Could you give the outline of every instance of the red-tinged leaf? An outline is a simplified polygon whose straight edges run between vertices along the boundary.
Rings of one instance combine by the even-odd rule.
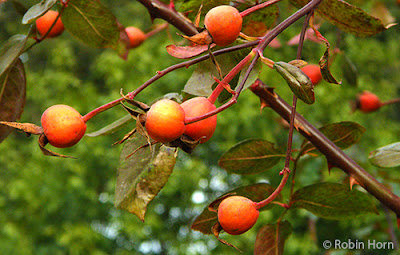
[[[13,122],[19,119],[23,111],[25,103],[26,97],[26,80],[24,66],[21,60],[19,58],[9,69],[0,76],[0,117],[1,123],[5,125],[0,125],[0,143],[11,133],[12,129],[9,124],[7,127],[6,124],[3,121]]]
[[[284,250],[284,246],[285,242],[292,232],[292,227],[290,223],[285,221],[274,224],[269,224],[262,227],[258,232],[256,237],[254,253],[256,255],[282,255]]]
[[[17,34],[13,36],[5,42],[0,50],[0,77],[3,77],[4,73],[13,65],[15,61],[17,61],[19,57],[22,53],[26,44],[28,37],[29,36]]]
[[[119,33],[120,33],[118,41],[115,47],[114,48],[118,54],[122,59],[126,61],[128,57],[130,47],[130,43],[128,35],[126,32],[125,27],[117,21],[117,24],[119,29]]]
[[[188,59],[199,55],[207,51],[208,49],[208,45],[201,45],[193,44],[195,45],[187,46],[183,46],[169,45],[166,47],[168,54],[169,54],[174,57],[180,59]],[[215,45],[216,44],[211,44],[210,48],[214,47]]]
[[[216,209],[217,209],[222,197],[226,196],[228,194],[233,194],[243,196],[248,198],[256,202],[260,201],[266,198],[271,194],[272,194],[275,188],[268,184],[264,183],[260,183],[252,185],[237,188],[233,190],[227,192],[222,195],[210,203],[214,211],[209,210],[208,206],[204,209],[202,213],[196,218],[192,224],[191,229],[202,232],[204,234],[212,234],[212,227],[217,221],[217,216]],[[259,210],[266,210],[270,208],[274,204],[270,204]],[[280,195],[276,199],[277,202],[283,198]]]
[[[299,68],[288,63],[282,62],[275,62],[273,66],[276,71],[284,78],[292,91],[299,99],[308,104],[313,104],[315,101],[314,86],[309,77]]]
[[[373,151],[369,154],[369,161],[374,165],[380,167],[388,168],[392,167],[396,167],[400,165],[400,142],[390,144],[379,148]]]
[[[42,15],[52,8],[52,6],[59,0],[42,0],[42,1],[34,5],[27,11],[23,17],[22,22],[22,24],[28,24],[34,21],[34,20]]]
[[[61,17],[65,28],[76,38],[89,46],[97,48],[111,48],[116,49],[119,47],[120,31],[115,17],[108,8],[103,5],[99,0],[70,0]]]
[[[327,39],[323,37],[321,33],[317,30],[317,27],[313,24],[314,20],[314,16],[312,16],[309,23],[310,26],[313,30],[315,34],[318,39],[326,44],[326,50],[324,54],[319,61],[319,63],[321,71],[322,76],[324,80],[330,83],[338,84],[342,84],[339,82],[334,78],[329,69],[330,65],[329,63],[330,59],[330,51],[329,53],[330,48],[330,44]]]
[[[322,43],[316,36],[312,28],[308,28],[306,31],[304,40],[309,40],[313,42],[320,43]],[[298,45],[299,43],[301,34],[300,33],[290,39],[287,43],[287,45]]]
[[[47,149],[45,147],[48,143],[47,137],[46,137],[43,132],[39,137],[38,142],[40,148],[42,152],[45,156],[51,156],[65,158],[75,158],[73,157],[57,153]]]
[[[214,77],[219,77],[218,71],[215,65],[212,60],[208,59],[197,64],[196,68],[191,76],[186,83],[183,91],[189,94],[208,97],[212,92],[212,87],[215,82]],[[224,54],[219,56],[215,57],[221,69],[222,76],[223,75],[227,74],[237,63],[233,54]]]
[[[357,143],[358,143],[366,129],[360,125],[356,123],[348,121],[343,122],[328,124],[318,129],[323,134],[337,146],[342,149],[345,149]],[[303,153],[308,153],[316,149],[309,141],[303,143],[302,149]]]
[[[222,155],[222,156],[219,160],[218,164],[228,172],[236,174],[246,175],[259,173],[267,170],[276,165],[280,160],[280,159],[285,157],[284,153],[277,149],[273,143],[264,140],[258,139],[248,139],[250,140],[245,140],[237,144]]]
[[[138,216],[140,220],[144,221],[147,205],[152,201],[167,182],[169,177],[172,172],[175,165],[177,154],[177,150],[173,148],[158,144],[153,146],[146,147],[136,151],[134,154],[127,158],[131,153],[139,147],[147,143],[146,139],[142,136],[138,136],[133,139],[126,141],[120,155],[120,164],[117,171],[117,179],[114,206],[120,209],[125,210]]]
[[[291,209],[299,207],[307,210],[319,217],[329,219],[338,220],[351,219],[369,213],[377,213],[377,210],[373,201],[369,195],[355,189],[350,190],[349,185],[333,183],[319,183],[301,188],[294,193],[292,199]]]
[[[371,36],[381,32],[388,28],[384,26],[382,22],[378,19],[370,15],[361,9],[346,2],[341,0],[323,0],[316,10],[317,14],[342,30],[346,32],[351,33],[357,36]],[[301,8],[311,0],[290,0],[291,3],[297,7]]]

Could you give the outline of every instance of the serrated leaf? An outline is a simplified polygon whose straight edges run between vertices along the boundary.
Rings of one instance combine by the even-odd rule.
[[[42,15],[52,8],[52,6],[59,0],[42,0],[42,1],[34,5],[27,11],[23,17],[22,22],[22,24],[28,24],[34,21],[34,20]]]
[[[115,17],[108,8],[103,5],[99,0],[70,0],[61,17],[63,23],[66,29],[76,38],[89,46],[97,48],[109,48],[118,49],[120,46],[119,42],[120,36],[120,31]]]
[[[23,111],[25,105],[26,95],[26,81],[24,65],[19,58],[9,69],[0,76],[0,121],[6,121],[13,122],[19,119]],[[0,125],[0,143],[12,132],[12,128],[4,125]]]
[[[11,65],[16,61],[22,53],[26,44],[28,37],[25,35],[18,34],[13,36],[6,41],[0,50],[0,76],[3,76],[4,74]]]
[[[292,227],[290,223],[285,221],[274,224],[269,224],[262,227],[258,232],[256,237],[254,253],[256,255],[283,255],[284,246],[285,242],[292,232]]]
[[[196,69],[194,71],[192,75],[188,80],[184,87],[183,92],[198,96],[202,96],[207,97],[212,93],[212,86],[215,82],[214,77],[219,77],[217,69],[214,63],[210,60],[203,61],[196,65]],[[235,58],[230,54],[226,54],[215,57],[221,69],[222,75],[227,74],[236,64]]]
[[[342,149],[345,149],[357,143],[358,143],[366,129],[360,125],[356,123],[348,121],[343,122],[335,123],[328,124],[318,129],[323,134],[337,146]],[[307,141],[307,142],[303,143],[302,149],[303,153],[307,153],[315,149],[314,145]]]
[[[273,143],[264,140],[258,139],[248,139],[250,140],[245,140],[237,144],[227,151],[222,156],[219,160],[218,164],[227,171],[231,173],[239,174],[243,175],[259,173],[269,169],[278,163],[280,159],[285,157],[284,153],[279,150],[275,148]]]
[[[130,114],[129,115],[125,115],[125,116],[106,126],[102,128],[101,129],[90,133],[86,133],[85,136],[92,137],[102,136],[111,134],[123,127],[134,120]]]
[[[145,147],[137,151],[132,155],[127,158],[133,151],[147,142],[145,138],[141,136],[137,136],[136,138],[129,140],[125,143],[120,155],[120,164],[117,171],[117,177],[114,206],[120,209],[125,210],[138,216],[140,220],[144,221],[144,219],[148,204],[152,201],[167,182],[169,177],[172,172],[175,165],[177,154],[177,150],[173,148],[157,144],[157,145]]]
[[[275,188],[268,184],[264,183],[260,183],[241,187],[229,191],[225,193],[216,199],[217,200],[226,195],[231,193],[237,195],[243,196],[248,198],[256,202],[260,201],[266,198],[271,194],[272,194]],[[196,218],[192,224],[191,229],[202,232],[204,234],[212,234],[212,227],[217,221],[217,213],[209,210],[207,206],[200,215]],[[265,210],[271,208],[272,204],[262,208],[261,210]],[[283,198],[279,195],[275,200],[279,201]],[[219,202],[214,205],[217,209]]]
[[[377,213],[377,210],[370,196],[362,192],[355,189],[350,190],[349,186],[344,184],[330,183],[319,183],[304,187],[296,191],[293,195],[291,204],[291,208],[296,208],[298,207],[303,208],[322,218],[337,220],[351,219],[368,213]]]
[[[308,104],[312,104],[315,102],[314,87],[312,83],[310,78],[299,68],[290,64],[283,62],[275,62],[273,66],[276,71],[284,78],[292,91],[299,99]]]
[[[379,148],[373,151],[369,154],[369,159],[372,164],[376,166],[381,167],[387,168],[400,166],[400,142],[390,144]]]
[[[317,14],[342,30],[346,32],[351,33],[357,36],[371,36],[381,32],[385,30],[386,28],[380,20],[370,15],[361,9],[346,2],[341,0],[323,0],[316,10]],[[307,4],[311,0],[290,0],[291,3],[297,7],[300,8]]]

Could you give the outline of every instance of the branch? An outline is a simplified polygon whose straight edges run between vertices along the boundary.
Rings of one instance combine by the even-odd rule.
[[[400,216],[400,198],[393,193],[385,186],[379,182],[371,175],[367,172],[324,135],[304,118],[300,114],[296,113],[296,120],[298,131],[318,149],[327,158],[328,162],[332,163],[337,167],[341,169],[349,175],[355,178],[361,186],[386,206],[396,213],[398,219]],[[256,95],[283,118],[289,121],[291,113],[291,106],[281,98],[269,87],[259,80],[257,80],[250,88]]]
[[[189,36],[197,34],[198,32],[195,26],[189,19],[185,18],[182,14],[178,13],[175,9],[162,2],[158,0],[137,0],[147,8],[150,14],[152,19],[159,18],[163,19],[178,29],[185,34]]]

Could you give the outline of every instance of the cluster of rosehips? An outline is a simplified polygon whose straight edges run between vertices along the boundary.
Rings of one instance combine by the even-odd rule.
[[[40,35],[42,36],[46,35],[47,38],[52,38],[58,36],[62,34],[64,30],[64,26],[61,19],[56,17],[59,17],[59,12],[52,10],[48,10],[43,16],[39,17],[36,21],[36,28]],[[129,41],[128,49],[135,48],[142,44],[147,38],[146,34],[140,29],[136,27],[130,26],[125,28],[125,31],[128,37]],[[56,23],[53,25],[54,21]]]

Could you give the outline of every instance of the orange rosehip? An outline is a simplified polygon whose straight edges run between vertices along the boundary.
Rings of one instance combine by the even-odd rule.
[[[257,203],[245,197],[241,196],[231,196],[224,199],[220,204],[218,208],[218,221],[225,232],[226,232],[232,235],[239,235],[251,229],[256,222],[259,216],[259,212],[256,208]]]
[[[373,112],[378,110],[382,106],[382,102],[380,100],[378,96],[370,92],[366,91],[364,92],[358,96],[357,103],[358,103],[358,107],[362,112],[367,113]]]
[[[49,143],[54,146],[59,148],[63,148],[70,147],[74,145],[82,138],[86,131],[86,124],[83,119],[80,113],[73,108],[67,105],[58,104],[60,105],[54,105],[45,110],[41,117],[41,124],[45,135]]]
[[[184,121],[185,117],[185,112],[179,104],[172,100],[166,99],[162,99],[153,104],[147,114],[146,118],[145,127],[149,135],[153,140],[164,143],[170,142],[174,140],[179,138],[185,131],[185,125]]]
[[[216,128],[217,122],[217,115],[214,115],[208,118],[186,125],[186,130],[184,133],[196,141],[200,139],[200,143],[203,143],[209,140],[212,136]],[[185,118],[197,117],[205,114],[211,111],[216,109],[216,106],[210,102],[207,98],[203,97],[197,97],[190,99],[181,104],[181,106],[185,113]]]
[[[40,35],[44,36],[50,28],[54,22],[58,15],[57,11],[50,10],[47,12],[42,16],[36,20],[36,27]],[[64,29],[64,26],[61,20],[61,18],[58,18],[55,24],[51,30],[48,34],[47,37],[52,38],[50,37],[55,37],[63,33]]]
[[[214,43],[219,46],[226,46],[232,43],[236,40],[240,33],[242,26],[242,18],[238,10],[231,6],[226,5],[223,5],[212,8],[206,15],[204,21],[205,26],[212,38]]]
[[[317,85],[321,80],[322,79],[322,75],[320,70],[320,66],[315,64],[310,64],[301,68],[302,71],[310,78],[313,85]]]
[[[143,43],[146,39],[146,36],[144,32],[140,29],[136,27],[130,26],[131,27],[126,27],[125,30],[128,36],[129,40],[130,43],[129,48],[133,48],[137,47]]]

